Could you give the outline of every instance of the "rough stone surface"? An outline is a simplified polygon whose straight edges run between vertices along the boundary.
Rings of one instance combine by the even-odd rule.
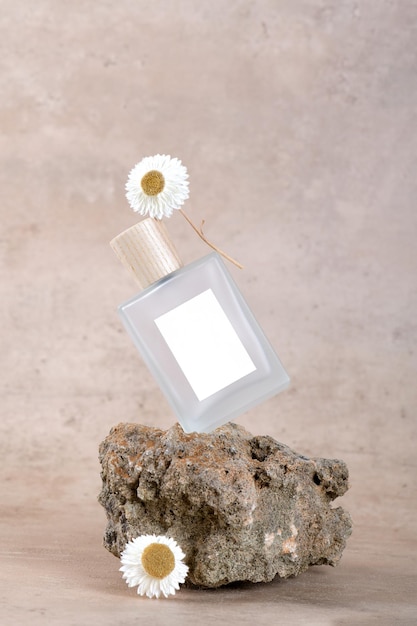
[[[271,581],[276,575],[286,577],[298,575],[312,565],[326,564],[337,565],[351,531],[351,517],[340,507],[332,509],[331,502],[348,490],[348,469],[343,461],[318,458],[305,458],[268,436],[253,436],[240,426],[230,423],[209,434],[185,434],[178,424],[167,431],[135,424],[122,424],[113,428],[100,447],[103,485],[99,500],[106,510],[108,523],[104,536],[104,546],[118,557],[128,541],[141,534],[155,533],[171,536],[182,546],[190,569],[188,581],[194,585],[216,587],[236,581]]]

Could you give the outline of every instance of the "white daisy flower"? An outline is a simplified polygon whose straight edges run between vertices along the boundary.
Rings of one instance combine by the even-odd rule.
[[[188,566],[181,561],[186,556],[176,542],[171,538],[163,536],[147,535],[142,535],[131,541],[126,545],[121,557],[122,566],[120,570],[129,587],[138,586],[137,594],[159,598],[161,593],[166,597],[175,594],[175,590],[179,590],[179,584],[184,582],[188,572]]]
[[[146,157],[136,165],[129,174],[125,189],[128,202],[133,210],[144,216],[148,215],[153,218],[170,217],[174,209],[179,209],[189,196],[189,187],[187,170],[178,158],[172,158],[168,155],[158,154],[152,157]]]

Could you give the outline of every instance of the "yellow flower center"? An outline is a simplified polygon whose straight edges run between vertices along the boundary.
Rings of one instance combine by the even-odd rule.
[[[161,172],[155,170],[151,170],[144,175],[141,180],[141,186],[144,193],[149,196],[154,196],[159,194],[163,190],[165,185],[165,181],[164,177]]]
[[[142,556],[142,565],[148,575],[158,579],[162,579],[169,575],[175,568],[175,558],[173,553],[167,545],[158,543],[152,543],[144,549]]]

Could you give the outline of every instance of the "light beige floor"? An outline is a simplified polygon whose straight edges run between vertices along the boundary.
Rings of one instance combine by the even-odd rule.
[[[416,577],[416,296],[417,4],[411,0],[349,1],[313,0],[171,0],[103,2],[47,0],[0,1],[1,167],[1,353],[0,622],[4,624],[166,624],[170,623],[309,624],[417,624]],[[352,514],[355,529],[339,568],[316,568],[297,579],[211,591],[182,590],[172,601],[151,601],[136,597],[120,578],[117,561],[100,546],[106,518],[95,500],[100,486],[97,447],[112,426],[122,420],[168,427],[174,422],[171,412],[121,327],[114,309],[136,289],[110,249],[107,241],[136,221],[123,196],[128,170],[141,158],[161,151],[180,157],[190,170],[191,198],[185,208],[196,222],[206,219],[206,234],[246,266],[232,272],[292,377],[291,389],[240,418],[239,422],[256,434],[269,434],[306,455],[344,458],[351,471],[351,491],[340,501]],[[186,263],[208,251],[178,214],[167,225]]]

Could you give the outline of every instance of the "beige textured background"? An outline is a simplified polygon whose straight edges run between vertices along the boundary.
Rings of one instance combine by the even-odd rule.
[[[416,221],[417,2],[410,0],[152,0],[89,1],[85,0],[0,0],[1,222],[1,268],[0,615],[1,624],[166,624],[170,623],[309,624],[416,624],[416,352]],[[123,196],[128,171],[142,156],[163,152],[182,158],[190,173],[191,197],[185,208],[197,222],[205,218],[207,235],[246,265],[244,271],[230,269],[292,377],[291,389],[241,417],[239,422],[255,434],[269,434],[304,454],[345,459],[351,471],[351,490],[340,503],[351,512],[355,527],[339,569],[315,568],[298,579],[205,592],[184,590],[168,602],[138,598],[120,578],[117,561],[100,546],[106,516],[95,500],[100,486],[97,447],[112,426],[122,420],[167,427],[173,423],[172,414],[120,325],[115,306],[135,293],[135,287],[112,253],[107,241],[136,221]],[[167,225],[186,263],[208,251],[178,214]]]

